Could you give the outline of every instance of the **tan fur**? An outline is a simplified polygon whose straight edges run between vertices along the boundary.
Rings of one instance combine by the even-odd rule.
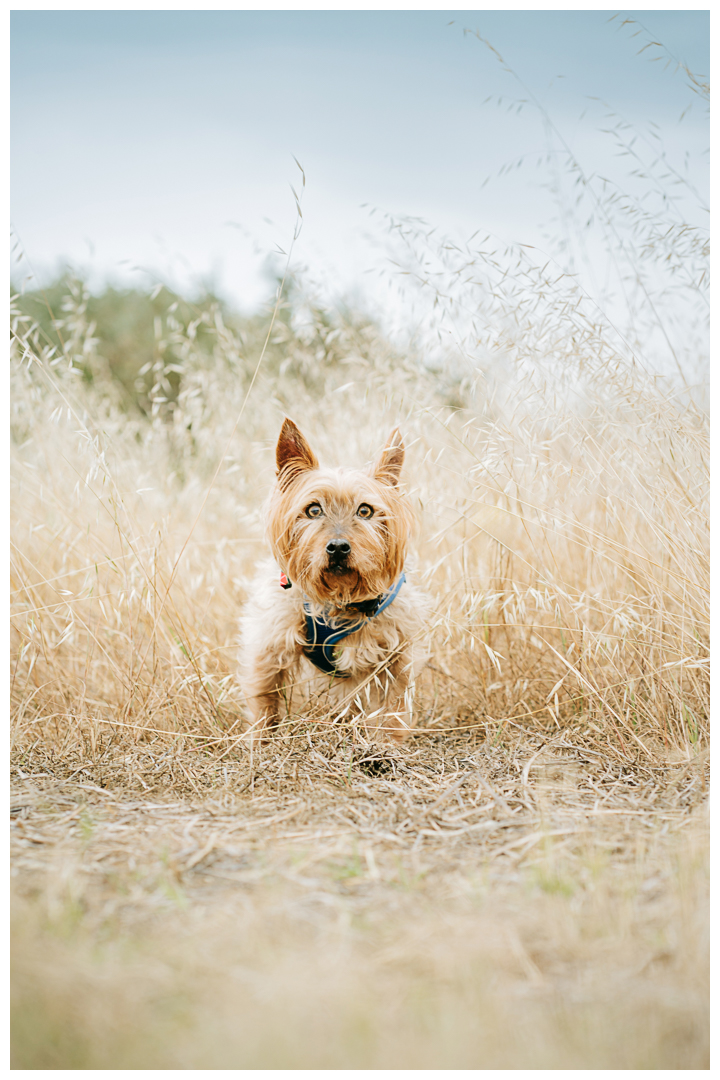
[[[394,431],[375,464],[366,470],[321,468],[305,437],[291,420],[285,419],[276,448],[277,481],[267,504],[267,535],[275,560],[263,564],[255,581],[242,619],[244,684],[251,715],[251,737],[264,737],[290,706],[290,696],[300,688],[327,693],[328,715],[361,695],[364,714],[376,714],[367,722],[371,730],[402,741],[412,724],[411,699],[413,680],[427,661],[426,632],[430,603],[410,579],[404,562],[415,518],[398,484],[405,452],[399,431]],[[407,580],[387,609],[363,624],[336,648],[337,667],[348,677],[340,679],[322,673],[302,654],[306,631],[303,602],[310,601],[314,615],[329,617],[348,617],[346,605],[374,599],[390,590],[405,569]],[[334,563],[326,548],[329,542],[347,542],[351,550],[341,564]],[[281,569],[294,585],[287,591],[280,587]],[[374,511],[369,518],[358,517],[358,509],[366,505]],[[315,518],[306,514],[317,503],[322,514]]]

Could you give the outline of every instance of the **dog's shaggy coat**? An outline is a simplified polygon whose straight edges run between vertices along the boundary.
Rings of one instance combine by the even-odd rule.
[[[321,468],[305,437],[291,420],[285,419],[276,448],[277,480],[267,506],[267,536],[275,558],[261,565],[242,618],[242,654],[245,690],[250,710],[252,739],[265,737],[291,706],[292,691],[299,691],[292,703],[304,701],[308,692],[327,691],[328,717],[342,705],[351,704],[348,715],[362,714],[367,728],[401,741],[412,724],[412,684],[427,660],[426,632],[430,601],[407,577],[391,605],[373,617],[362,614],[362,606],[388,593],[404,571],[408,544],[415,519],[398,485],[405,450],[398,430],[394,431],[376,463],[366,470]],[[357,620],[359,627],[336,648],[334,675],[321,674],[304,653],[307,642],[306,611],[326,620]],[[279,582],[282,571],[293,586],[284,590]]]

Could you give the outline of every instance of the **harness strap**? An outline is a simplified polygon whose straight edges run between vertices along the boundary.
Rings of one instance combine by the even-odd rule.
[[[406,578],[403,572],[391,590],[377,601],[377,606],[373,612],[368,611],[361,619],[347,620],[333,619],[329,622],[313,616],[308,601],[304,603],[307,643],[303,650],[307,658],[319,669],[338,678],[349,677],[337,669],[334,649],[338,643],[358,630],[370,619],[375,617],[387,608],[397,596]]]

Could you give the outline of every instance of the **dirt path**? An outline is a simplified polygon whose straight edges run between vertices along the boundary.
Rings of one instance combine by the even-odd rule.
[[[206,757],[188,772],[188,755],[167,749],[167,741],[138,747],[129,772],[110,752],[90,766],[28,753],[16,769],[11,810],[15,909],[14,1066],[22,1068],[430,1068],[707,1068],[707,892],[706,763],[698,759],[653,769],[605,758],[563,736],[502,749],[451,737],[417,739],[409,749],[385,751],[317,737],[279,743],[254,760]]]

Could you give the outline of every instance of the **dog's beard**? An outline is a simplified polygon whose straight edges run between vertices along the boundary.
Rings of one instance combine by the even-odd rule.
[[[343,605],[351,602],[354,597],[362,591],[362,579],[357,570],[348,566],[342,567],[330,566],[320,576],[320,581],[326,602]]]
[[[290,567],[290,578],[310,600],[324,606],[339,607],[375,598],[385,592],[392,584],[388,567],[382,566],[361,567],[353,563],[352,557],[344,561],[324,559],[316,563],[313,559],[305,562],[291,555],[287,561]]]
[[[360,574],[357,568],[353,566],[346,561],[333,561],[331,560],[321,575],[327,586],[332,589],[333,584],[340,583],[344,585],[349,584],[358,585],[360,581]]]
[[[365,575],[356,566],[346,563],[325,565],[317,574],[305,576],[304,590],[311,599],[326,605],[342,606],[374,597],[383,589],[377,574]]]

